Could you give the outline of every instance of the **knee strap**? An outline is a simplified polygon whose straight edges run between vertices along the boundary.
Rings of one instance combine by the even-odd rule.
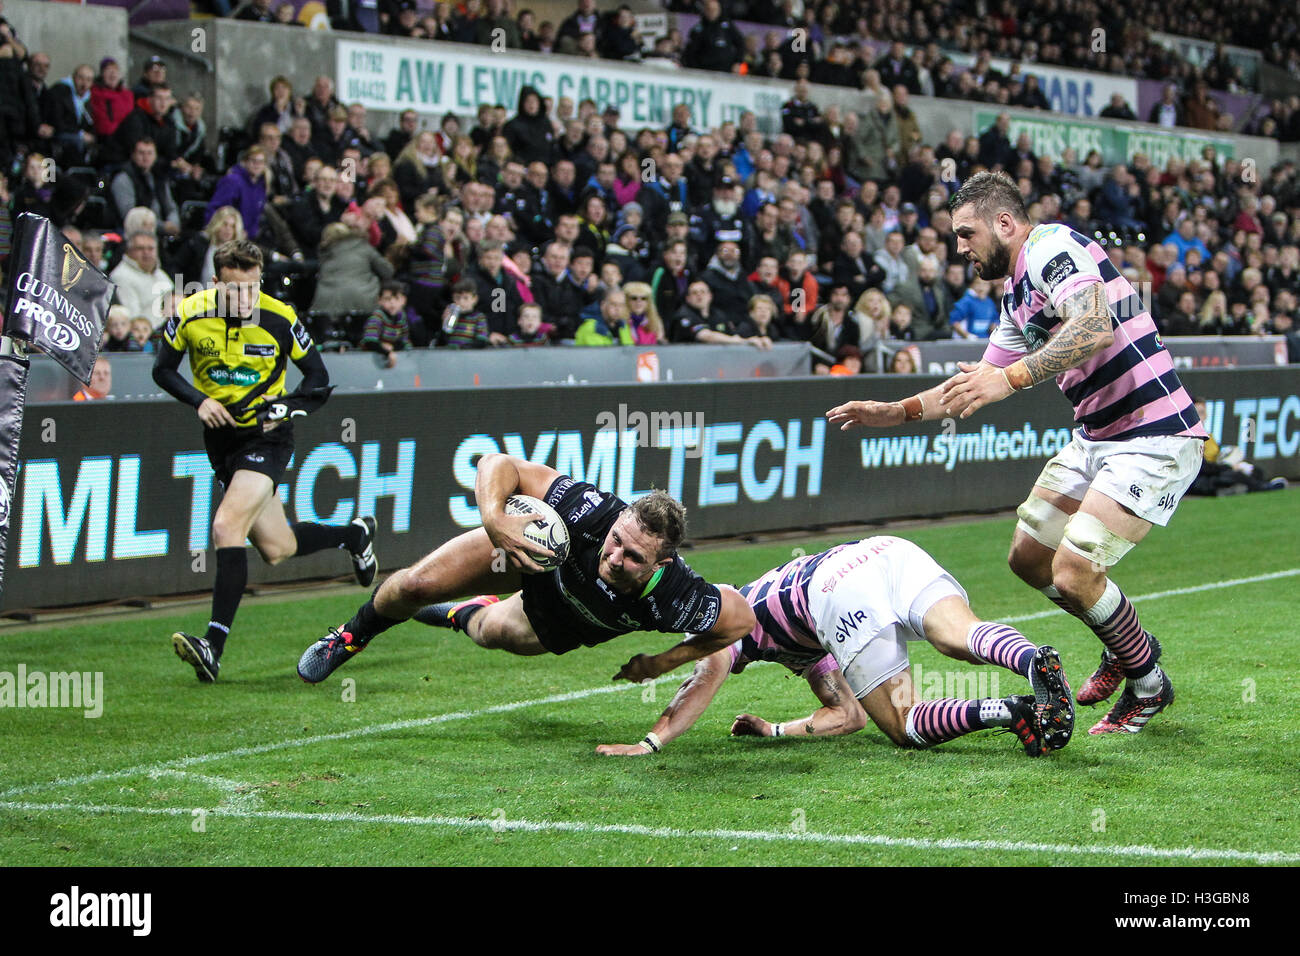
[[[1056,550],[1060,545],[1065,528],[1070,516],[1065,512],[1040,497],[1031,494],[1017,509],[1017,528],[1049,549]]]
[[[1135,544],[1110,531],[1096,516],[1080,512],[1070,518],[1065,527],[1063,540],[1068,548],[1100,567],[1109,568],[1115,565]]]

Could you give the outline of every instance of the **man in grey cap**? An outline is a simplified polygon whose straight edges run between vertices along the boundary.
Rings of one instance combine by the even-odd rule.
[[[152,55],[145,63],[140,81],[133,87],[132,91],[137,100],[149,96],[156,87],[167,85],[167,69],[165,61],[159,55]]]
[[[899,224],[898,229],[903,235],[906,245],[911,245],[917,242],[919,231],[919,215],[917,207],[912,202],[905,202],[899,208]]]
[[[697,274],[699,265],[698,246],[691,238],[690,221],[687,213],[678,211],[670,214],[667,220],[665,240],[655,244],[650,261],[657,263],[661,261],[663,252],[674,241],[686,242],[686,267],[692,275]]]
[[[602,118],[604,123],[604,135],[608,139],[612,133],[620,127],[620,122],[621,114],[619,108],[611,104],[606,107],[602,114]]]

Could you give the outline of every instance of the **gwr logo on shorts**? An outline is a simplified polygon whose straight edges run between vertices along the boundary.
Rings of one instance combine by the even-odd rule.
[[[860,609],[851,611],[839,617],[835,629],[835,638],[837,642],[844,643],[851,632],[856,632],[859,626],[866,622],[867,614]]]

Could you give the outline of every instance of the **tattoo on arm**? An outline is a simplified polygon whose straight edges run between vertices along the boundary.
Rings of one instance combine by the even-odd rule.
[[[831,671],[820,676],[819,680],[820,684],[817,695],[825,705],[834,707],[839,705],[841,698],[839,675],[839,671]]]
[[[806,731],[808,735],[815,735],[816,731],[813,724],[811,717],[806,724]]]
[[[1065,320],[1059,330],[1045,346],[1022,359],[1035,385],[1081,364],[1097,352],[1112,335],[1111,317],[1107,303],[1103,283],[1092,283],[1063,301],[1060,308]]]

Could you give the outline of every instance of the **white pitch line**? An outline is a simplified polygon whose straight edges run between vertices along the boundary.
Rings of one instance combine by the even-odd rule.
[[[219,807],[224,809],[233,808],[244,810],[254,809],[262,804],[261,798],[249,784],[223,777],[213,776],[185,770],[161,769],[149,775],[151,780],[166,777],[171,777],[187,780],[195,780],[220,790],[224,795]]]
[[[660,839],[712,839],[732,841],[804,843],[932,850],[965,850],[1040,853],[1083,856],[1112,856],[1190,860],[1223,860],[1240,862],[1284,864],[1300,862],[1300,853],[1280,851],[1250,851],[1194,847],[1168,848],[1139,845],[1090,845],[1023,843],[1005,841],[907,838],[870,834],[845,834],[787,831],[714,829],[691,830],[633,824],[597,824],[578,821],[541,821],[433,816],[374,815],[344,813],[246,810],[232,807],[209,808],[208,816],[290,821],[438,827],[543,833],[547,832],[641,836]],[[0,802],[0,809],[29,812],[73,812],[97,814],[134,814],[156,816],[192,816],[192,808],[168,808],[65,803]]]
[[[102,771],[45,782],[17,786],[0,792],[1,799],[50,788],[74,786],[114,779],[145,775],[155,775],[227,758],[237,758],[331,741],[342,740],[514,711],[538,705],[567,702],[604,694],[633,690],[644,685],[623,683],[562,693],[540,698],[495,705],[471,711],[460,711],[371,725],[340,732],[293,739],[180,758],[113,771]],[[680,680],[673,676],[662,676],[654,680],[655,684]]]
[[[473,711],[462,711],[373,725],[340,732],[295,739],[170,760],[113,771],[98,771],[83,775],[17,786],[0,792],[0,800],[41,790],[136,776],[172,769],[179,769],[226,758],[234,758],[315,744],[437,724],[524,709],[533,706],[584,699],[588,697],[632,689],[639,685],[617,684],[579,690],[546,697],[491,706]],[[1147,601],[1300,575],[1300,567],[1271,573],[1152,593],[1131,598],[1134,602]],[[999,619],[1003,623],[1018,623],[1066,613],[1057,609],[1026,615]],[[656,684],[681,679],[668,674],[655,680]]]
[[[1248,584],[1257,583],[1300,575],[1300,567],[1249,577],[1228,580],[1151,593],[1130,598],[1133,603],[1196,593]],[[1018,623],[1042,619],[1067,613],[1057,607],[1044,611],[1012,617],[998,618],[999,623]]]
[[[224,777],[212,776],[189,771],[170,769],[160,769],[148,775],[153,779],[164,777],[173,777],[200,781],[225,792],[233,792],[241,788],[248,788],[250,784]]]

